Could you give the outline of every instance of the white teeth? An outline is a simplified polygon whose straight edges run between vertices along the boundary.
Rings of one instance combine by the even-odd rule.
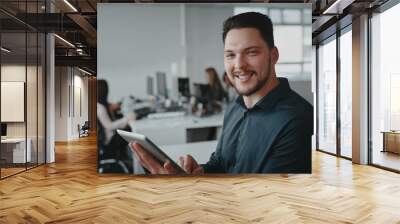
[[[245,75],[243,76],[239,76],[239,79],[242,81],[248,80],[247,79],[251,76],[249,75]]]
[[[246,74],[236,75],[237,78],[241,81],[246,81],[251,78],[252,73],[250,74]]]

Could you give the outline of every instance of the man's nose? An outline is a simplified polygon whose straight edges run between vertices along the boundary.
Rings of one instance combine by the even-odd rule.
[[[244,55],[239,54],[241,55],[239,55],[235,58],[234,65],[235,69],[238,70],[243,70],[245,67],[247,63],[246,62],[243,56]]]

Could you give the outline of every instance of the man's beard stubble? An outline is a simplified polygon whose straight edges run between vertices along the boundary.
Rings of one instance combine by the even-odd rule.
[[[271,55],[269,58],[268,70],[268,74],[264,78],[260,80],[260,76],[257,76],[257,81],[256,85],[252,88],[244,92],[245,91],[239,91],[237,87],[236,86],[235,82],[233,82],[233,86],[238,94],[242,96],[249,96],[255,93],[261,89],[270,79],[271,75]],[[253,72],[252,70],[251,72]]]

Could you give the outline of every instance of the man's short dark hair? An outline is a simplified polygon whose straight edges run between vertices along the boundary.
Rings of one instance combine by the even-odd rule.
[[[228,18],[223,25],[223,43],[225,43],[225,39],[227,34],[231,29],[246,28],[255,28],[260,32],[261,36],[267,44],[269,48],[275,47],[274,43],[273,30],[273,26],[270,18],[266,15],[260,13],[254,12],[247,12],[245,13],[239,14]]]

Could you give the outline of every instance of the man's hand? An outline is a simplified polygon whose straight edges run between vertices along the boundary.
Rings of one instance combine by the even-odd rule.
[[[204,172],[203,167],[197,163],[193,157],[189,155],[187,155],[179,158],[181,167],[189,174],[203,174]]]
[[[173,167],[170,161],[165,162],[162,167],[161,165],[156,158],[155,158],[150,154],[139,144],[135,142],[129,144],[131,149],[135,152],[136,155],[139,160],[140,164],[150,172],[153,174],[178,174],[177,170]]]
[[[172,165],[170,160],[161,165],[156,158],[155,158],[144,149],[140,144],[136,143],[129,143],[130,147],[135,153],[141,165],[153,174],[177,174],[178,172]],[[192,156],[188,155],[180,158],[181,167],[189,174],[200,174],[204,173],[203,167],[196,162]]]

